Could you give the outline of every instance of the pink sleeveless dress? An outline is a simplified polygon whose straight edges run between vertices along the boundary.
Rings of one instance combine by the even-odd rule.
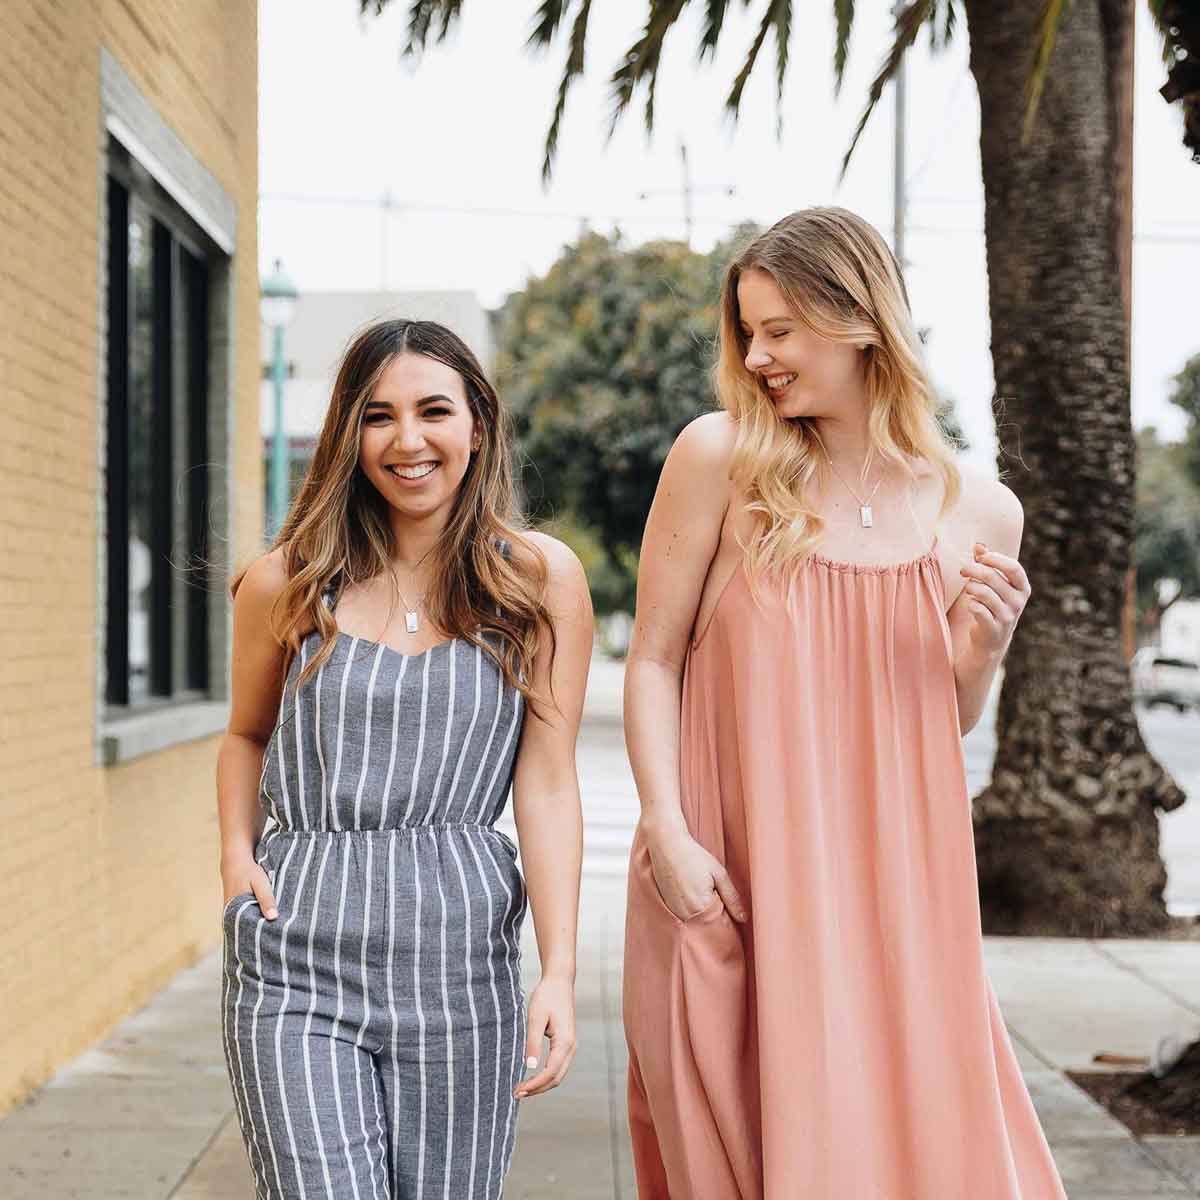
[[[814,553],[752,597],[744,564],[738,566],[686,658],[681,711],[681,794],[684,817],[693,836],[726,865],[750,912],[744,926],[730,918],[719,897],[684,923],[662,901],[640,833],[631,848],[622,1002],[629,1053],[629,1116],[639,1200],[1066,1200],[985,970],[970,805],[966,783],[943,579],[934,547],[912,561],[878,566],[839,562]]]

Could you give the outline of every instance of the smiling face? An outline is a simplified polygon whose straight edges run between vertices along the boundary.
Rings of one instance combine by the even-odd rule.
[[[745,353],[744,361],[781,418],[844,416],[865,403],[863,353],[852,343],[829,340],[812,330],[799,319],[771,275],[757,267],[743,271],[737,281],[737,307]]]
[[[468,403],[464,381],[456,370],[433,358],[413,353],[401,353],[393,358],[383,372],[363,414],[358,464],[373,485],[394,509],[410,519],[423,520],[441,511],[448,516],[466,473],[476,441],[476,421]]]

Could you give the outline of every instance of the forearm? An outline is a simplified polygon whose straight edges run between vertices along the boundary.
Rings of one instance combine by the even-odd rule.
[[[682,810],[679,782],[680,752],[680,710],[682,686],[681,671],[658,660],[634,657],[626,665],[624,697],[624,724],[626,745],[641,805],[641,824],[651,833],[668,833],[687,829]]]
[[[963,736],[978,723],[994,678],[1004,656],[1003,651],[991,654],[979,651],[968,645],[955,661],[954,668],[960,727]]]
[[[228,862],[252,856],[265,823],[258,796],[258,784],[261,776],[265,744],[245,735],[226,733],[218,753],[216,778],[221,862]]]
[[[517,826],[527,893],[531,908],[543,977],[558,976],[571,980],[575,977],[578,912],[582,855],[582,821],[580,795],[574,762],[557,779],[548,781],[527,796],[514,793],[514,815]]]

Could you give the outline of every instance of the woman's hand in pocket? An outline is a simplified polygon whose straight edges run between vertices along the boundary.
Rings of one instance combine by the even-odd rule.
[[[223,863],[221,871],[225,906],[235,897],[251,891],[263,913],[268,919],[274,919],[278,914],[271,881],[265,869],[250,856]]]
[[[748,918],[744,904],[723,864],[695,840],[684,827],[663,831],[645,831],[645,838],[655,882],[665,905],[681,921],[686,921],[697,915],[711,903],[714,890],[719,893],[727,910],[736,921],[743,922]]]

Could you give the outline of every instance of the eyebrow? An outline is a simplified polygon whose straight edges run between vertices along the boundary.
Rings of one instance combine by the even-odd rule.
[[[416,407],[437,403],[443,403],[454,405],[455,401],[451,397],[441,394],[433,394],[421,398],[416,401]],[[390,402],[379,400],[370,400],[366,406],[366,410],[377,409],[389,410],[393,407]]]
[[[775,323],[785,322],[792,323],[797,319],[791,316],[771,316],[760,323],[765,326]],[[743,329],[748,328],[747,324],[744,320],[739,323]]]

